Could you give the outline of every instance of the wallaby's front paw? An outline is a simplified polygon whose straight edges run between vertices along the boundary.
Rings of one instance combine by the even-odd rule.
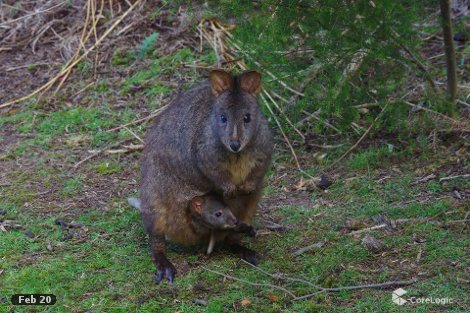
[[[223,189],[223,194],[224,198],[228,198],[229,199],[234,198],[237,191],[237,189],[235,185],[233,184],[227,184],[223,186],[222,191]]]
[[[236,226],[235,231],[235,232],[244,233],[251,237],[255,237],[256,235],[256,231],[253,226],[242,222],[241,222]]]
[[[247,236],[254,237],[255,237],[257,233],[253,226],[250,225],[246,232],[249,235]]]

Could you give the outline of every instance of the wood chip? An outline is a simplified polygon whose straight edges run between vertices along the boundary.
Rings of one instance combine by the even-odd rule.
[[[294,256],[297,256],[302,254],[307,251],[314,249],[316,249],[321,248],[325,246],[325,242],[318,242],[313,244],[302,248],[297,250],[291,254]]]
[[[369,235],[366,235],[362,240],[362,244],[366,249],[370,251],[375,252],[383,251],[386,247],[386,245],[381,241]]]

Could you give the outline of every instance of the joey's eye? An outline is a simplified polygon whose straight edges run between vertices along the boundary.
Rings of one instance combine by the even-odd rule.
[[[222,212],[221,211],[217,211],[215,214],[216,217],[221,217],[222,216]]]
[[[250,114],[245,114],[243,118],[244,123],[249,123],[251,121],[251,117]]]
[[[220,119],[223,124],[225,124],[227,122],[227,118],[226,118],[225,114],[221,114]]]

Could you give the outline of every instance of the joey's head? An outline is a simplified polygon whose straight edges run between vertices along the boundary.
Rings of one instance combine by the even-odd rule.
[[[210,80],[212,91],[215,96],[215,101],[212,113],[212,126],[224,146],[232,153],[237,153],[243,150],[252,139],[256,133],[258,128],[259,120],[262,114],[256,97],[260,91],[261,75],[255,71],[248,71],[236,77],[232,77],[227,73],[221,70],[213,70],[210,74]]]
[[[205,225],[211,229],[223,230],[226,229],[233,229],[238,223],[237,219],[230,210],[217,196],[198,196],[193,198],[191,202],[191,211],[198,216]]]

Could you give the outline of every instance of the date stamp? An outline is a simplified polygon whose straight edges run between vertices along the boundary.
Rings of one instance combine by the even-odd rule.
[[[56,303],[57,299],[55,295],[51,294],[14,294],[11,298],[11,303],[14,305],[53,305]]]

